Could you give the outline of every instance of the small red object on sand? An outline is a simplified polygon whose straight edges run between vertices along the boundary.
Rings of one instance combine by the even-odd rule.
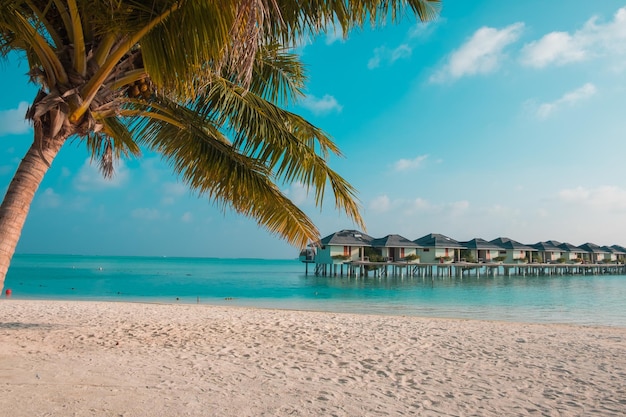
[[[6,289],[5,292],[6,297],[10,297],[12,293],[12,290],[10,289]]]

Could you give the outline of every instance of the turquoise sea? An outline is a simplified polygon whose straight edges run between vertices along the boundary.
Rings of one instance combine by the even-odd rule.
[[[63,256],[55,255],[15,255],[4,288],[11,288],[13,298],[195,303],[341,312],[497,320],[545,323],[565,323],[590,325],[626,326],[626,276],[616,275],[559,276],[511,276],[423,278],[377,278],[317,277],[311,274],[305,276],[305,265],[295,260],[135,257]]]

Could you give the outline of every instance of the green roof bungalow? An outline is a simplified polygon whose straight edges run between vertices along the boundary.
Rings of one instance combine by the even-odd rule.
[[[407,257],[411,258],[418,256],[417,249],[421,247],[417,244],[402,236],[395,234],[391,234],[381,238],[375,239],[371,241],[370,245],[380,253],[384,261],[394,262],[395,261],[404,261]]]
[[[370,236],[357,230],[341,230],[325,237],[317,243],[316,264],[326,264],[341,263],[351,261],[360,261],[364,259],[364,248],[371,246],[370,244],[374,239]]]
[[[452,261],[456,261],[460,260],[460,251],[466,248],[455,240],[444,235],[431,233],[413,241],[417,245],[421,247],[416,250],[422,262],[428,263],[432,263]]]
[[[616,253],[617,261],[621,263],[625,263],[626,259],[626,247],[624,247],[620,245],[613,245],[610,247],[614,249],[618,252]]]
[[[618,261],[618,255],[622,252],[617,249],[612,247],[613,246],[602,246],[601,248],[606,251],[607,254],[604,259],[605,262],[609,262],[614,263]]]
[[[459,242],[466,248],[469,253],[469,259],[472,259],[478,262],[493,262],[498,255],[499,257],[500,247],[492,243],[480,238],[475,238],[466,242]]]
[[[489,241],[492,243],[500,247],[500,256],[505,256],[504,263],[510,263],[527,262],[532,259],[532,253],[537,251],[535,248],[505,237],[500,237]]]
[[[581,260],[590,259],[587,251],[579,247],[567,242],[561,243],[557,242],[557,246],[562,249],[562,256],[566,258],[569,263],[575,263]]]
[[[587,252],[586,255],[589,256],[585,259],[591,263],[600,263],[607,259],[609,254],[608,255],[607,251],[598,245],[588,242],[584,244],[578,246]]]
[[[567,260],[563,255],[563,250],[559,247],[553,243],[551,243],[555,241],[547,241],[543,242],[539,242],[531,245],[537,252],[537,260],[543,262],[550,263],[557,262],[557,260],[562,258]]]

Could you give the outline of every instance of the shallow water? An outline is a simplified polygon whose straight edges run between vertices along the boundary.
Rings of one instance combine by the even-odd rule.
[[[295,260],[188,258],[109,257],[41,255],[15,255],[4,288],[11,288],[14,298],[29,298],[196,303],[343,312],[442,317],[531,322],[565,323],[591,325],[626,326],[626,275],[552,276],[511,276],[446,278],[350,278],[305,276],[305,265]]]

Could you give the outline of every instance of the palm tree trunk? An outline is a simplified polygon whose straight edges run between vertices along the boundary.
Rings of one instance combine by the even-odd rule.
[[[40,144],[35,141],[21,162],[8,188],[4,199],[0,207],[0,291],[4,286],[5,277],[20,236],[35,193],[49,168],[48,164],[54,160],[66,138],[58,138],[54,140],[46,141],[48,146],[40,150]]]

